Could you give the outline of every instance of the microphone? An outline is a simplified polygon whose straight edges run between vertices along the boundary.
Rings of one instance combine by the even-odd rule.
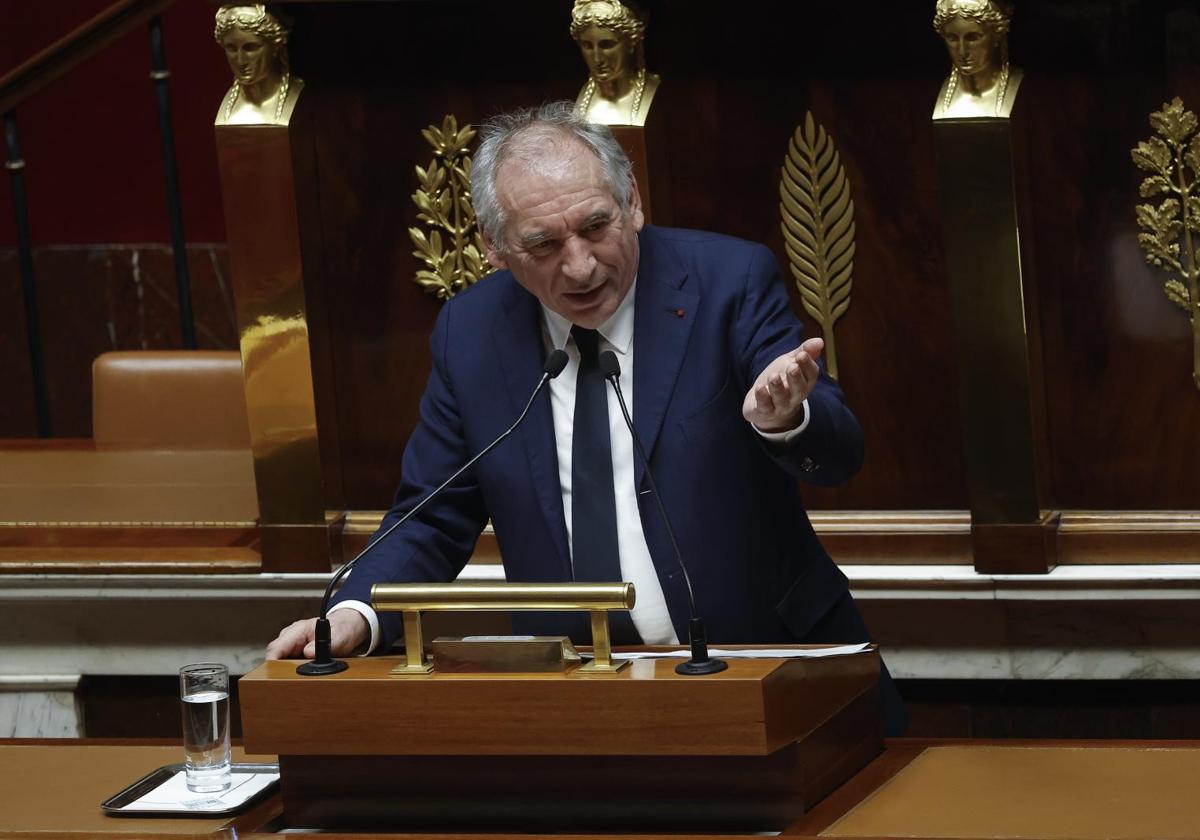
[[[728,667],[726,662],[708,657],[706,634],[702,619],[698,616],[691,581],[663,502],[659,493],[642,444],[635,430],[619,383],[620,365],[615,353],[609,349],[599,353],[599,367],[614,389],[626,424],[630,431],[635,449],[645,469],[645,473],[649,483],[678,564],[684,576],[690,607],[689,636],[692,658],[676,667],[676,673],[683,675],[704,675],[720,672]]]
[[[527,416],[536,398],[549,380],[558,376],[568,363],[569,357],[563,349],[555,349],[549,355],[545,363],[541,377],[516,421],[505,431],[376,538],[334,575],[324,593],[319,617],[316,622],[315,635],[316,650],[314,659],[297,667],[297,673],[306,676],[321,676],[337,673],[349,668],[345,662],[331,657],[331,628],[328,618],[329,602],[336,584],[350,571],[353,566],[403,524],[421,510],[464,472],[514,432]]]

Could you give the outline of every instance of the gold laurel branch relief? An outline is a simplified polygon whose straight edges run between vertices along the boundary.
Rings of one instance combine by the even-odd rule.
[[[1169,299],[1188,314],[1194,335],[1193,381],[1200,390],[1200,262],[1197,250],[1200,245],[1200,135],[1196,114],[1185,109],[1180,98],[1176,97],[1169,103],[1164,103],[1162,110],[1151,114],[1149,120],[1158,135],[1138,144],[1131,152],[1134,165],[1151,174],[1141,182],[1139,193],[1142,198],[1162,200],[1157,204],[1144,204],[1136,206],[1136,220],[1142,231],[1138,236],[1138,242],[1145,252],[1147,262],[1165,270],[1170,276],[1164,283],[1164,289]]]
[[[850,307],[856,227],[849,184],[836,149],[823,128],[816,124],[810,111],[792,136],[784,162],[780,190],[782,229],[791,270],[800,292],[803,308],[821,326],[825,342],[826,366],[832,378],[839,378],[833,326]]]
[[[415,281],[428,292],[436,294],[439,299],[447,300],[489,273],[470,195],[471,158],[466,151],[476,132],[469,123],[460,130],[454,115],[445,115],[441,128],[431,125],[421,133],[434,150],[434,157],[427,168],[414,167],[420,187],[411,197],[419,212],[417,217],[429,230],[428,234],[420,227],[411,227],[408,231],[415,250],[412,254],[426,266],[416,272]]]

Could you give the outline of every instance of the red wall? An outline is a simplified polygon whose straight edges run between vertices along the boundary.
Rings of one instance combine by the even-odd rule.
[[[33,245],[169,242],[162,160],[153,87],[149,77],[150,53],[148,29],[140,27],[37,93],[17,109],[18,137],[26,167],[26,187]],[[219,103],[231,76],[211,33],[215,5],[201,0],[180,0],[163,14],[163,23],[186,237],[189,242],[223,242],[225,238],[212,125]],[[19,15],[7,15],[0,29],[0,74],[6,73],[108,6],[113,0],[56,0],[48,3],[23,3]],[[0,247],[15,245],[16,237],[9,178],[0,176]]]

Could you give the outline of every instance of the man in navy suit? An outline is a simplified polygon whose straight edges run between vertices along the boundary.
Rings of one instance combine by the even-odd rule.
[[[615,520],[612,574],[635,583],[637,599],[626,641],[668,645],[686,639],[689,613],[685,583],[615,399],[608,399],[603,459],[608,493],[582,492],[581,462],[594,456],[581,449],[580,395],[587,391],[597,349],[614,351],[621,367],[620,379],[691,577],[698,610],[714,643],[853,642],[869,639],[844,577],[819,544],[801,504],[795,478],[819,485],[841,484],[859,470],[863,436],[839,389],[817,364],[824,342],[801,337],[774,259],[766,248],[726,236],[646,226],[629,162],[606,127],[580,121],[566,102],[499,118],[483,129],[473,171],[473,198],[489,261],[500,270],[443,305],[431,341],[433,366],[415,430],[404,453],[401,486],[382,527],[390,524],[513,423],[537,382],[549,350],[564,347],[571,360],[514,435],[354,567],[330,612],[334,655],[387,648],[400,632],[398,614],[376,615],[367,605],[372,583],[452,581],[467,562],[483,525],[491,518],[509,581],[584,580],[578,568],[595,539],[596,520]],[[518,630],[569,635],[588,641],[582,616],[527,613],[513,616]],[[269,659],[314,655],[312,618],[286,627],[267,649]],[[903,706],[884,670],[882,685],[888,732],[904,729]],[[607,496],[607,507],[597,516],[592,499]]]

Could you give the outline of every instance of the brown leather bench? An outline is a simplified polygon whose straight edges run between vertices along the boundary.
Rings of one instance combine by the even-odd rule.
[[[136,351],[104,353],[93,362],[93,438],[98,448],[131,447],[150,449],[250,449],[250,436],[244,397],[241,358],[235,351]]]

